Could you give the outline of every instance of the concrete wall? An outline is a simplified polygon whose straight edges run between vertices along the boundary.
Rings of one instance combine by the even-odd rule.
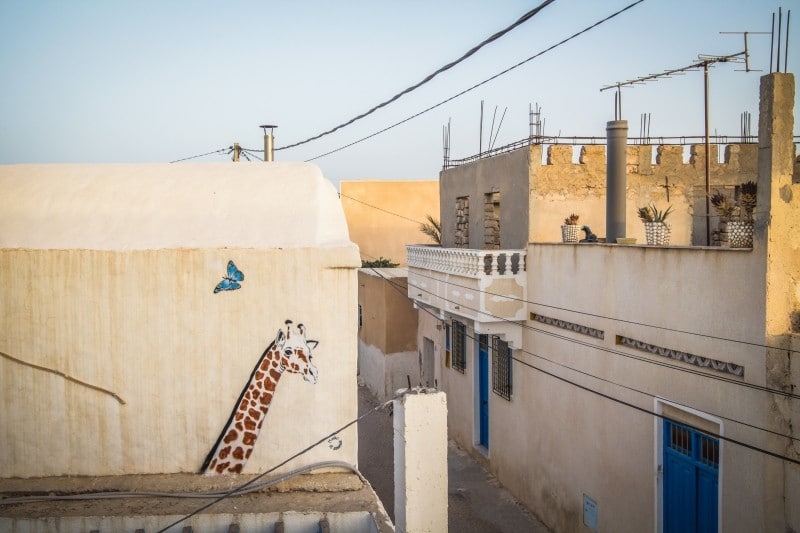
[[[418,346],[416,335],[418,312],[407,295],[407,272],[403,269],[364,269],[358,271],[359,292],[358,297],[361,313],[361,324],[358,331],[358,364],[359,376],[368,388],[381,400],[390,398],[398,388],[407,388],[409,376],[413,385],[419,384],[420,374]]]
[[[258,359],[288,319],[306,325],[308,338],[320,341],[313,353],[319,379],[314,385],[287,371],[282,375],[252,455],[243,472],[264,471],[357,415],[356,350],[357,249],[349,240],[335,190],[313,165],[279,163],[255,165],[61,165],[0,167],[0,379],[0,472],[9,477],[197,472],[223,428]],[[337,452],[321,446],[284,468],[330,459],[357,462],[356,429],[341,434],[343,445]],[[227,274],[229,260],[245,275],[237,290],[214,290]]]
[[[645,243],[644,228],[636,213],[638,208],[653,203],[661,210],[672,204],[673,209],[668,221],[672,227],[671,245],[706,245],[705,212],[705,154],[703,145],[688,146],[689,157],[684,158],[684,146],[668,146],[632,145],[627,147],[627,187],[626,218],[627,236],[636,238],[639,243]],[[581,146],[578,162],[572,163],[575,147],[567,145],[553,145],[548,147],[546,164],[541,164],[541,146],[531,146],[531,223],[530,242],[559,242],[562,220],[572,212],[581,215],[580,223],[589,225],[599,237],[605,236],[606,185],[605,146]],[[718,146],[711,145],[710,183],[712,192],[718,189],[729,193],[734,186],[750,180],[757,180],[757,144],[726,145],[723,163],[718,163]],[[711,227],[716,228],[718,218],[712,208]]]
[[[351,239],[359,246],[362,259],[369,261],[384,257],[402,266],[406,264],[405,244],[432,243],[430,239],[419,231],[419,224],[426,221],[426,214],[439,220],[439,186],[437,180],[410,181],[344,181],[340,182],[341,201],[346,217]]]
[[[528,242],[527,227],[529,183],[527,179],[529,164],[527,149],[522,149],[445,170],[440,173],[440,185],[442,233],[442,246],[448,248],[456,247],[457,203],[459,197],[469,197],[469,245],[463,247],[474,249],[485,249],[486,235],[485,198],[488,194],[499,193],[499,203],[500,249],[523,249]]]
[[[445,170],[440,175],[443,247],[456,247],[457,215],[456,202],[459,197],[469,196],[469,248],[484,249],[486,220],[484,206],[485,195],[494,191],[500,192],[500,249],[522,248],[529,242],[557,242],[561,240],[560,227],[566,217],[574,213],[600,237],[605,237],[606,187],[606,167],[605,146],[549,145],[543,162],[543,145],[532,145],[514,151]],[[684,162],[684,146],[666,146],[632,145],[627,147],[627,235],[645,243],[644,227],[637,217],[637,209],[654,202],[660,210],[672,205],[673,209],[668,221],[672,227],[671,245],[702,245],[706,243],[705,212],[705,155],[703,145],[690,145],[688,160]],[[757,179],[757,144],[726,145],[723,163],[718,163],[718,146],[711,145],[710,181],[712,190],[731,192],[736,184]],[[718,218],[712,209],[711,228],[716,229]],[[576,150],[579,154],[574,163]]]
[[[756,230],[752,251],[699,247],[567,246],[534,242],[527,247],[528,320],[520,324],[523,348],[514,351],[512,400],[489,393],[490,449],[469,448],[476,443],[477,413],[474,340],[468,339],[466,373],[442,366],[442,388],[448,395],[450,436],[484,459],[492,473],[554,531],[584,532],[582,508],[584,495],[598,503],[599,531],[659,531],[661,526],[662,421],[651,413],[662,414],[722,436],[796,460],[800,459],[796,428],[800,426],[798,401],[762,389],[797,391],[800,378],[796,357],[800,343],[800,255],[798,233],[800,185],[792,136],[793,76],[775,73],[762,79]],[[800,517],[797,506],[800,482],[797,465],[721,438],[720,442],[719,511],[720,531],[800,531]],[[566,184],[560,193],[554,176],[550,189],[531,190],[531,212],[546,204],[555,219],[557,205],[567,214],[600,199],[591,189],[580,199]],[[689,216],[696,175],[670,194],[683,225],[674,224],[683,239],[690,233]],[[634,196],[658,193],[657,185],[640,176],[633,180]],[[718,174],[718,183],[733,184],[752,179],[749,162],[742,174]],[[420,319],[419,336],[436,337],[436,318]],[[543,221],[532,218],[531,231],[544,231]],[[566,160],[560,162],[582,176],[583,169]],[[545,166],[531,165],[532,173],[543,177]],[[467,323],[467,337],[475,337],[475,324]],[[672,168],[688,170],[675,157]],[[443,347],[446,339],[440,332],[437,342]],[[536,188],[547,183],[531,180]],[[638,163],[647,167],[647,156]]]

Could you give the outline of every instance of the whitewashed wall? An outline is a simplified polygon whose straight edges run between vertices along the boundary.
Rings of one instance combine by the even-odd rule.
[[[253,454],[243,472],[262,472],[356,417],[357,249],[350,241],[335,191],[314,165],[278,163],[273,164],[0,166],[0,352],[0,471],[3,477],[189,472],[197,471],[219,435],[256,362],[287,319],[306,325],[309,338],[320,341],[313,354],[320,378],[315,385],[287,372],[281,378]],[[357,462],[356,432],[353,428],[340,435],[342,447],[322,445],[285,468],[330,459]],[[245,275],[239,290],[213,292],[231,259]]]

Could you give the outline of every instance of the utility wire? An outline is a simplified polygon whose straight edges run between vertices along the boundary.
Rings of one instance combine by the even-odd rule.
[[[403,90],[387,100],[375,106],[369,110],[331,129],[302,141],[275,149],[276,151],[295,147],[323,137],[349,125],[371,114],[379,109],[388,105],[432,80],[436,76],[452,68],[468,58],[485,46],[500,38],[536,15],[543,9],[556,0],[544,0],[540,5],[524,14],[514,23],[502,30],[494,34],[469,50],[459,58],[441,67],[427,76],[419,82]]]
[[[682,424],[708,436],[733,443],[754,451],[760,452],[795,464],[800,465],[800,460],[792,458],[722,435],[714,433],[681,421],[675,420],[662,414],[654,412],[631,403],[593,389],[547,371],[520,359],[512,356],[511,359],[523,365],[556,379],[607,399],[661,419]],[[757,429],[764,429],[733,419],[726,418],[727,420]],[[618,385],[623,388],[630,388],[589,374],[585,374],[596,379]],[[520,352],[553,362],[549,359],[539,356],[525,350],[519,349]],[[440,317],[423,307],[424,311],[440,321]],[[787,435],[783,435],[769,430],[764,430],[782,437],[797,440]],[[637,391],[652,398],[657,398],[653,394]],[[479,340],[474,337],[465,333],[466,336],[474,341]],[[393,284],[391,280],[382,276],[388,283]],[[381,275],[377,270],[373,269],[377,274]]]
[[[497,298],[503,298],[507,300],[578,314],[585,316],[650,328],[715,340],[774,350],[785,351],[793,354],[800,353],[799,350],[722,337],[662,326],[655,325],[582,311],[550,305],[513,296],[496,293],[481,289],[475,289],[447,280],[442,280],[415,271],[415,275],[433,280],[462,289],[468,289]],[[421,222],[348,196],[340,193],[340,195],[367,206],[421,225]],[[408,267],[403,269],[408,273]]]
[[[351,197],[340,192],[339,194],[340,198],[343,197],[356,202],[377,210],[390,214],[408,221],[416,223],[421,225],[423,223],[418,221],[391,211],[375,206],[358,199]]]
[[[430,279],[459,288],[474,290],[479,293],[508,300],[577,314],[585,316],[624,323],[644,327],[652,328],[670,332],[694,336],[760,348],[769,349],[788,352],[793,354],[800,353],[800,350],[788,348],[717,336],[662,326],[656,325],[613,317],[551,305],[524,299],[509,295],[505,295],[481,289],[474,289],[454,282],[449,280],[442,280],[419,272],[415,272],[416,275]]]
[[[545,54],[579,36],[610,20],[644,1],[645,0],[638,0],[614,13],[577,32],[557,43],[522,61],[476,84],[444,100],[389,126],[375,132],[343,146],[316,156],[306,160],[306,162],[313,161],[345,149],[376,136],[420,116],[449,102],[527,63]],[[289,148],[289,146],[282,148]]]
[[[459,305],[464,309],[489,316],[502,322],[506,322],[527,330],[536,332],[575,344],[612,354],[671,369],[747,388],[795,399],[800,399],[800,394],[794,393],[721,376],[714,375],[698,370],[672,365],[667,362],[627,353],[597,344],[584,341],[533,326],[490,314],[468,306],[462,303],[443,298],[426,289],[417,286],[416,289],[438,297],[446,302]]]
[[[541,359],[550,363],[597,380],[653,398],[657,397],[650,393],[586,372],[535,353],[522,349],[517,349],[521,352],[536,358]],[[797,438],[739,420],[715,413],[708,413],[720,418],[748,427],[800,442],[800,438]],[[405,288],[392,280],[378,273],[384,280],[388,282],[393,289],[402,294],[406,294]],[[691,409],[696,409],[696,407],[686,405],[676,400],[670,400],[674,403],[683,407]],[[444,321],[437,316],[425,307],[421,307],[423,311],[429,314],[438,320]]]
[[[346,429],[368,416],[389,405],[396,397],[394,397],[378,405],[325,436],[276,465],[272,467],[248,481],[220,495],[210,502],[198,508],[194,511],[182,517],[159,530],[158,533],[162,533],[221,501],[231,496],[241,492],[246,488],[252,485],[262,478],[293,460],[308,452],[320,444],[337,435]]]
[[[175,163],[189,160],[206,156],[219,153],[225,153],[230,154],[233,149],[232,145],[231,147],[225,148],[220,149],[202,154],[200,154],[184,158],[171,161],[168,163]]]

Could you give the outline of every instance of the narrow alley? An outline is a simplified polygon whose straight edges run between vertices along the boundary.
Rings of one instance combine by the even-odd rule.
[[[476,533],[512,533],[519,532],[544,533],[548,531],[534,516],[521,505],[480,465],[451,440],[448,446],[448,475],[449,481],[448,516],[449,531],[468,531]],[[359,469],[368,480],[383,503],[390,517],[394,520],[393,451],[393,432],[392,419],[387,409],[364,418],[359,424]],[[378,405],[377,399],[365,386],[358,386],[359,416]]]

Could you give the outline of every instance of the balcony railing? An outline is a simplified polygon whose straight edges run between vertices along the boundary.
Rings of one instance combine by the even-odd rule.
[[[525,259],[526,254],[524,250],[483,250],[452,248],[444,248],[433,246],[414,245],[407,247],[407,261],[408,267],[427,269],[440,272],[475,278],[499,276],[514,276],[526,270]]]
[[[472,319],[478,324],[493,324],[495,328],[504,328],[506,321],[519,321],[525,319],[525,301],[527,293],[526,250],[485,250],[450,248],[443,248],[436,246],[412,245],[407,247],[408,281],[408,296],[417,303],[438,310],[441,314]]]

